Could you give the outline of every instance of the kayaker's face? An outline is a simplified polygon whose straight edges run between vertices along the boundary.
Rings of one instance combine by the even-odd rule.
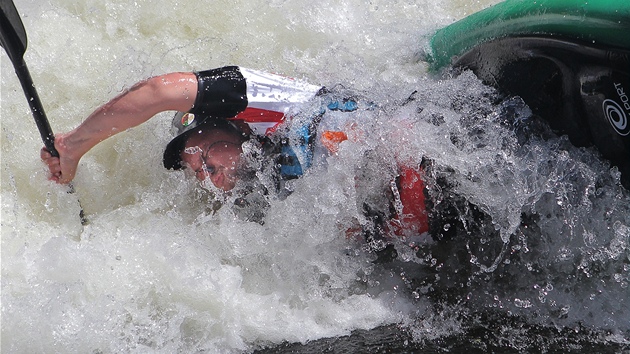
[[[194,172],[196,177],[200,181],[204,181],[209,178],[214,186],[225,191],[231,190],[235,187],[237,180],[237,170],[241,157],[242,152],[240,139],[232,134],[227,133],[221,130],[214,130],[193,135],[186,143],[184,151],[182,153],[182,160],[185,166]]]

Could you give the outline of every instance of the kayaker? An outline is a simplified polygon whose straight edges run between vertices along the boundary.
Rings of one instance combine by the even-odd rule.
[[[328,89],[281,76],[233,66],[198,72],[165,74],[142,81],[98,108],[83,122],[71,132],[56,135],[55,145],[61,157],[54,157],[43,147],[40,154],[51,172],[50,179],[60,183],[68,183],[74,178],[80,158],[98,143],[116,134],[143,123],[160,112],[172,110],[181,112],[173,119],[178,134],[166,147],[163,158],[164,166],[169,169],[188,169],[208,188],[224,192],[231,192],[242,178],[246,180],[252,176],[252,148],[255,158],[264,162],[254,168],[270,175],[274,185],[254,186],[245,184],[245,190],[235,203],[245,205],[253,204],[255,209],[265,204],[247,199],[275,190],[276,196],[285,197],[290,193],[284,186],[286,181],[300,177],[321,153],[314,154],[315,149],[322,149],[330,155],[353,133],[339,128],[352,126],[360,111],[373,109],[374,105],[368,101],[349,94],[342,89]],[[375,221],[371,234],[400,233],[407,229],[417,234],[429,231],[420,166],[401,166],[398,174],[390,176],[392,180],[381,181],[388,190],[393,180],[398,186],[396,193],[384,192],[377,203],[360,201],[367,217]],[[249,211],[244,218],[261,223],[262,219],[260,212]],[[307,105],[311,111],[301,115],[301,122],[295,122],[290,119]],[[332,119],[325,119],[326,115],[338,114]],[[396,199],[383,201],[385,195]],[[245,144],[250,154],[244,154]]]

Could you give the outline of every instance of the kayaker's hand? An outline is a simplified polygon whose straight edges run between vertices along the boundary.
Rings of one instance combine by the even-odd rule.
[[[78,163],[80,158],[73,158],[65,142],[67,134],[60,134],[55,136],[55,147],[59,153],[59,157],[53,157],[49,151],[44,146],[41,150],[40,156],[49,168],[50,173],[49,180],[51,180],[61,184],[67,184],[71,182],[75,176]]]

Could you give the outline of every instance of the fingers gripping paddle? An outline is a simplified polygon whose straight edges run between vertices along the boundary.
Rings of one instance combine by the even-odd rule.
[[[51,128],[23,57],[27,46],[27,38],[25,30],[16,8],[12,0],[0,0],[0,43],[8,55],[14,67],[28,102],[45,147],[55,157],[60,157],[54,145],[54,135]],[[87,222],[84,216],[83,210],[81,207],[80,216],[83,225]],[[70,184],[70,192],[73,192],[73,188]]]

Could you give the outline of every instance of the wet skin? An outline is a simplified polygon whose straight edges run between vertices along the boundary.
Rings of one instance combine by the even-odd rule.
[[[213,130],[192,135],[187,141],[181,156],[185,166],[193,172],[199,181],[203,181],[209,178],[213,185],[221,190],[228,191],[234,188],[237,181],[237,167],[239,164],[242,152],[241,146],[242,140],[233,134],[219,130]]]

